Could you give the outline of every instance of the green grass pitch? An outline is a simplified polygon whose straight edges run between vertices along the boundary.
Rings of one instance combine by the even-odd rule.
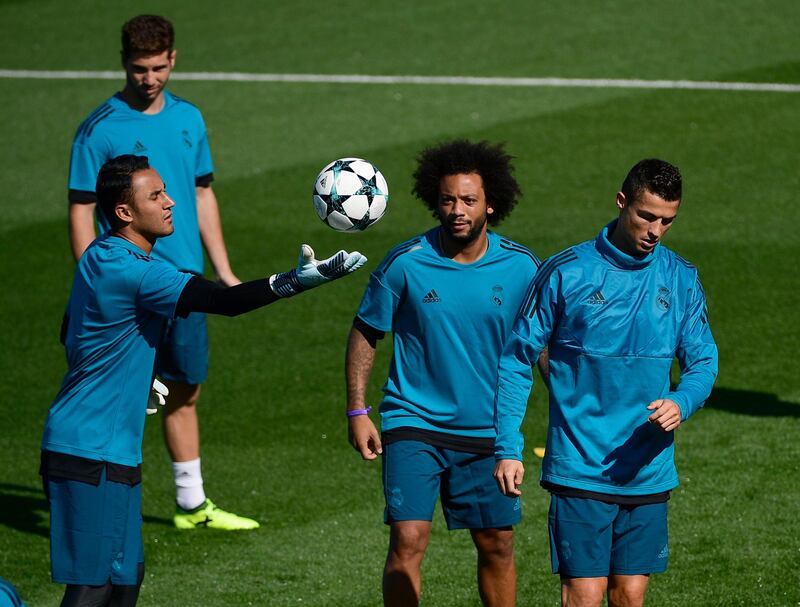
[[[424,146],[453,136],[506,141],[516,160],[525,199],[499,231],[530,246],[542,257],[594,235],[614,214],[614,195],[628,167],[644,156],[661,156],[681,166],[685,176],[685,204],[666,244],[699,266],[722,359],[717,389],[706,407],[677,432],[677,461],[683,482],[670,501],[671,559],[669,571],[651,580],[649,605],[800,605],[800,401],[798,315],[800,93],[616,89],[174,82],[171,89],[202,107],[209,128],[225,230],[234,270],[246,280],[291,267],[301,242],[309,242],[321,253],[358,247],[375,267],[390,246],[428,228],[434,220],[409,193],[414,154]],[[178,71],[672,79],[800,83],[798,8],[793,0],[633,2],[422,1],[258,2],[164,1],[123,4],[21,0],[0,2],[0,69],[118,69],[118,27],[135,12],[158,12],[175,20],[178,36]],[[211,374],[200,403],[206,488],[219,504],[262,521],[260,531],[238,535],[172,529],[172,481],[157,419],[148,420],[145,442],[144,529],[147,569],[141,605],[266,605],[373,606],[380,603],[380,577],[387,541],[378,464],[362,462],[345,441],[343,357],[346,336],[369,272],[365,271],[340,283],[239,319],[211,318]],[[122,84],[108,81],[0,79],[2,191],[0,233],[0,575],[16,583],[30,606],[57,605],[63,589],[49,582],[46,510],[37,473],[39,443],[45,415],[66,367],[57,332],[73,274],[66,229],[66,180],[70,140],[82,118]],[[362,235],[335,234],[316,219],[309,196],[315,175],[327,161],[346,155],[366,156],[383,170],[391,189],[390,211],[381,223]],[[558,580],[550,574],[546,530],[547,494],[536,486],[539,463],[528,450],[523,522],[516,532],[520,605],[558,605]],[[473,552],[467,533],[447,533],[438,514],[424,569],[424,605],[478,606]],[[528,445],[542,444],[546,424],[545,394],[537,389],[526,422]],[[371,384],[372,403],[377,403],[391,350],[383,343]]]

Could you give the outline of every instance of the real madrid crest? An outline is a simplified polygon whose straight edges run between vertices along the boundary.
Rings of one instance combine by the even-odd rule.
[[[503,306],[503,287],[500,285],[496,285],[492,287],[491,299],[492,303],[498,306]]]
[[[656,299],[659,306],[664,310],[669,310],[671,304],[669,298],[670,294],[670,290],[665,287],[660,287],[658,290]]]

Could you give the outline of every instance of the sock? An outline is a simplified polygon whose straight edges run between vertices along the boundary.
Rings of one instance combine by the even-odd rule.
[[[172,465],[176,488],[176,501],[178,506],[185,510],[192,510],[202,505],[206,498],[203,487],[200,458],[183,462],[173,462]]]

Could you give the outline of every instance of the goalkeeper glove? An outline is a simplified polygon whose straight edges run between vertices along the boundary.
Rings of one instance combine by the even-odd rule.
[[[146,411],[147,415],[151,415],[158,412],[158,406],[163,406],[166,402],[165,398],[169,393],[168,388],[161,382],[157,379],[154,378],[151,391],[148,400]]]
[[[272,275],[269,279],[269,283],[273,292],[280,297],[289,297],[322,284],[342,277],[355,271],[366,263],[367,257],[356,251],[351,253],[341,250],[329,258],[319,261],[315,259],[313,250],[308,244],[302,244],[297,267],[287,272]]]

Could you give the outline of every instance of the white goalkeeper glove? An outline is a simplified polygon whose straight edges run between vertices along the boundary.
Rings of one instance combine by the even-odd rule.
[[[151,415],[158,412],[158,406],[162,406],[166,404],[166,400],[165,397],[168,396],[169,392],[168,388],[161,382],[157,379],[154,378],[146,410],[147,415]]]
[[[313,249],[308,244],[303,244],[300,249],[300,253],[297,267],[287,272],[272,275],[269,279],[270,287],[275,294],[281,297],[289,297],[327,282],[340,278],[357,270],[366,263],[367,257],[356,251],[351,253],[341,250],[329,258],[319,261],[315,259]]]

